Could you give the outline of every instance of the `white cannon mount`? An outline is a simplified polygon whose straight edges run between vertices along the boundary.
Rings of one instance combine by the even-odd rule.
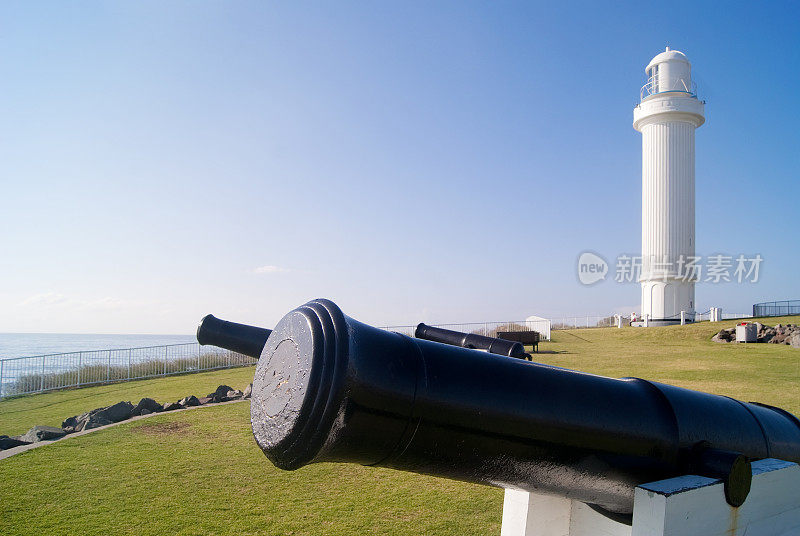
[[[765,459],[752,462],[752,481],[750,493],[743,505],[737,508],[730,506],[726,501],[721,480],[693,475],[687,475],[642,485],[635,488],[633,519],[631,526],[609,519],[583,503],[563,498],[509,489],[505,491],[501,536],[800,536],[800,468],[797,464],[775,459]]]

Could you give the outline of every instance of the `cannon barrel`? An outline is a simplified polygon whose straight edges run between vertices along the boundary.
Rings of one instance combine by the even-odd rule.
[[[550,493],[584,502],[610,515],[625,516],[632,512],[635,485],[685,474],[725,477],[727,502],[741,505],[750,488],[749,460],[771,457],[800,463],[800,421],[783,410],[635,378],[614,379],[515,359],[498,359],[483,353],[418,339],[368,326],[348,317],[330,300],[314,300],[288,313],[276,326],[267,342],[255,372],[251,408],[251,422],[256,442],[277,468],[292,470],[314,462],[347,462],[379,466],[495,486]]]
[[[203,318],[197,328],[196,337],[200,345],[214,345],[258,359],[272,330],[232,322],[219,319],[210,314]]]
[[[431,326],[421,323],[416,327],[415,334],[416,338],[472,349],[484,350],[490,353],[523,359],[527,359],[531,356],[526,353],[522,344],[518,342],[475,334],[469,334]]]

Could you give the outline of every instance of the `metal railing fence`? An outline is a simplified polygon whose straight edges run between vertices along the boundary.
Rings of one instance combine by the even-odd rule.
[[[495,337],[498,331],[538,331],[544,340],[550,340],[550,330],[606,327],[616,326],[616,319],[614,314],[609,315],[574,315],[554,317],[542,320],[524,320],[493,322],[463,323],[430,324],[431,326],[463,332]],[[413,337],[417,325],[397,325],[393,326],[384,326],[380,329],[398,332]]]
[[[552,324],[551,329],[555,330],[574,329],[605,327],[612,327],[616,326],[616,319],[615,315],[572,315],[568,316],[554,317],[551,320]],[[626,319],[623,315],[623,321]]]
[[[742,319],[751,318],[752,315],[749,313],[729,313],[721,312],[721,320],[725,320]],[[711,321],[711,315],[710,310],[702,313],[696,313],[694,322]]]
[[[783,301],[762,302],[753,305],[753,317],[783,316],[800,314],[800,300],[783,300]]]
[[[0,360],[0,398],[9,396],[67,388],[171,375],[176,374],[252,365],[257,364],[257,359],[213,346],[201,346],[197,343],[187,343],[146,347],[75,352],[4,359]]]
[[[522,331],[536,331],[540,332],[545,340],[549,340],[550,322],[546,320],[522,320],[518,321],[492,322],[462,323],[431,324],[431,326],[440,328],[492,337],[496,337],[498,331],[509,331],[513,332]],[[380,329],[397,332],[413,338],[417,325],[395,325],[393,326],[382,326]]]
[[[693,81],[687,82],[683,77],[667,77],[660,75],[656,76],[651,76],[646,84],[640,89],[640,101],[643,101],[649,97],[660,93],[673,92],[685,93],[692,97],[697,97],[697,84]]]
[[[213,346],[201,346],[197,343],[178,344],[121,349],[86,351],[0,359],[0,398],[16,395],[83,386],[251,365],[256,365],[257,359]],[[544,340],[550,340],[550,330],[616,327],[616,315],[606,315],[568,315],[539,320],[436,324],[432,326],[464,332],[496,337],[499,331],[538,331]],[[752,316],[772,316],[800,314],[800,299],[754,304]],[[380,328],[413,337],[417,325],[393,325]],[[744,313],[723,313],[722,318],[726,320],[752,317]],[[695,314],[694,322],[709,320],[708,312]],[[622,314],[623,323],[627,325],[629,318]]]

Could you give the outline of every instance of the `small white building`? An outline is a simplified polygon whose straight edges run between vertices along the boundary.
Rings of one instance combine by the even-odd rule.
[[[551,322],[549,319],[537,316],[530,316],[525,319],[525,326],[530,330],[539,332],[541,340],[550,340]]]

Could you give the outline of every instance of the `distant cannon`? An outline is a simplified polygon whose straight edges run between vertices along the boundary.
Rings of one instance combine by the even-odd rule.
[[[256,368],[251,405],[251,421],[255,439],[268,458],[279,468],[293,470],[314,462],[348,462],[392,468],[477,483],[557,495],[587,503],[612,518],[630,517],[636,485],[689,473],[724,479],[726,500],[733,506],[742,505],[749,492],[751,477],[750,460],[771,457],[800,463],[800,422],[785,410],[634,378],[613,379],[515,359],[498,359],[483,353],[409,337],[371,327],[345,316],[333,302],[317,299],[288,313],[271,332]]]
[[[210,314],[203,318],[197,328],[196,337],[200,345],[212,345],[227,349],[256,359],[260,357],[263,348],[272,330],[227,321],[219,319]]]
[[[524,359],[530,359],[531,355],[526,353],[523,345],[518,342],[475,334],[469,334],[431,326],[421,323],[416,327],[415,334],[416,338],[472,349],[484,350],[493,354],[502,355]]]

